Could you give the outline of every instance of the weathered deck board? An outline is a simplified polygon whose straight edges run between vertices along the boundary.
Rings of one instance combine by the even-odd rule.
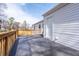
[[[50,44],[48,40],[47,42],[43,39],[45,38],[41,38],[29,37],[30,38],[24,37],[18,37],[16,40],[16,41],[11,51],[10,50],[10,55],[13,56],[25,56],[38,55],[46,55],[44,54],[49,55],[50,55],[50,52],[45,52],[50,50]]]
[[[36,37],[32,36],[34,37],[19,37],[17,38],[15,43],[10,53],[10,56],[54,56],[52,55],[57,56],[57,55],[60,56],[69,56],[70,54],[65,53],[61,51],[59,51],[59,49],[61,49],[65,47],[63,47],[61,48],[60,46],[55,44],[52,45],[54,45],[53,48],[51,43],[53,43],[49,40],[41,37],[34,36]],[[55,47],[54,48],[54,46],[55,46]],[[57,46],[57,47],[56,48],[56,46]],[[68,50],[67,49],[67,51],[68,51]],[[59,47],[60,47],[60,48],[59,48]],[[58,50],[57,50],[57,49],[58,49]]]

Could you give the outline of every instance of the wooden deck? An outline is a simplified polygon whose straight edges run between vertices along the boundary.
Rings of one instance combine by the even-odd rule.
[[[70,56],[73,55],[73,56],[76,55],[77,56],[79,53],[77,50],[76,53],[74,53],[75,51],[66,47],[63,46],[59,44],[50,41],[50,40],[47,39],[40,36],[40,37],[39,36],[30,36],[31,37],[21,36],[21,37],[19,37],[16,39],[16,41],[12,49],[11,49],[11,51],[10,51],[10,56]],[[66,48],[64,49],[64,48]],[[52,44],[53,43],[53,44]],[[76,53],[77,53],[77,54]]]
[[[20,37],[17,38],[15,43],[11,51],[10,52],[10,56],[35,56],[33,55],[38,56],[49,55],[53,55],[51,53],[51,45],[50,41],[45,39],[41,37],[33,37],[35,36],[31,37],[24,37],[26,36],[22,37],[24,36]]]
[[[66,47],[62,45],[51,41],[51,40],[44,38],[40,35],[28,35],[30,36],[26,35],[22,35],[18,36],[18,32],[13,30],[14,31],[11,31],[0,33],[0,55],[5,56],[9,55],[10,56],[71,56],[69,55],[78,56],[79,55],[79,51],[77,51],[68,47]],[[25,32],[24,30],[23,32]]]
[[[16,37],[21,36],[31,36],[32,34],[32,30],[9,30],[11,31],[1,32],[0,33],[0,56],[4,56],[9,55],[9,53],[16,40]],[[15,48],[15,47],[14,46],[14,48]]]

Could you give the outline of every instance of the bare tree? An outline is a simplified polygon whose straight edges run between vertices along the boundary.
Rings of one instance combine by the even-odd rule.
[[[27,23],[26,20],[24,20],[23,24],[23,28],[25,31],[27,27]]]
[[[7,19],[7,17],[5,13],[4,14],[5,10],[6,8],[7,10],[7,5],[4,3],[0,3],[0,22],[1,20],[0,25],[0,30],[3,24],[3,21]]]
[[[19,24],[21,23],[17,22],[14,22],[13,26],[13,30],[14,29],[18,30],[19,28]]]
[[[9,29],[11,30],[13,28],[13,24],[15,19],[12,17],[10,17],[8,22],[9,24]]]

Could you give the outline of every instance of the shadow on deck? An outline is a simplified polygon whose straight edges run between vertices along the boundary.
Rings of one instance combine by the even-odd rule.
[[[19,41],[19,39],[17,39],[12,47],[9,55],[11,56],[15,56],[16,54],[17,48]]]

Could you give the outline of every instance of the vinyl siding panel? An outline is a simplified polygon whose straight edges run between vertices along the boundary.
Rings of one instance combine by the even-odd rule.
[[[55,41],[64,45],[68,46],[72,48],[77,49],[79,50],[79,24],[64,24],[66,25],[60,24],[62,25],[55,25],[54,29],[55,31],[54,30],[54,35],[55,39],[58,39]]]
[[[63,7],[55,12],[51,14],[44,18],[49,20],[51,20],[49,21],[53,23],[48,25],[50,26],[52,25],[52,31],[49,33],[52,33],[52,39],[50,40],[54,40],[56,42],[64,45],[70,47],[74,49],[79,50],[79,4],[77,3],[75,4],[71,3],[73,4],[69,4]],[[45,24],[47,25],[49,24]],[[48,36],[48,33],[47,34]]]
[[[64,23],[77,22],[79,21],[78,18],[79,20],[79,4],[70,4],[68,5],[67,5],[64,7],[60,9],[54,13],[54,23],[58,23],[56,24],[60,23]]]
[[[53,34],[54,32],[54,36],[55,38],[53,39],[56,39],[56,43],[57,42],[64,45],[72,48],[75,49],[79,50],[79,4],[70,4],[62,8],[56,12],[55,11],[54,22],[54,30]]]

